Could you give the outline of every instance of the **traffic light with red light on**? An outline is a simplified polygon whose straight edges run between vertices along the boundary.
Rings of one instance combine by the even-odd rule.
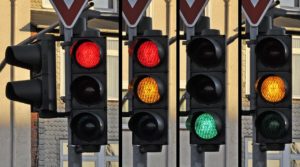
[[[72,45],[70,51],[71,56],[72,72],[71,92],[72,98],[72,106],[71,121],[70,125],[72,133],[72,144],[81,146],[78,152],[96,152],[100,150],[100,145],[104,145],[107,144],[107,90],[106,61],[107,63],[106,54],[106,38],[94,36],[92,37],[76,37],[72,39]]]
[[[30,70],[30,80],[8,82],[6,86],[6,96],[11,100],[20,102],[30,104],[33,112],[39,112],[39,117],[46,118],[53,117],[57,114],[56,107],[56,79],[55,42],[55,38],[51,35],[46,35],[39,37],[35,43],[27,45],[15,46],[10,46],[6,48],[5,58],[8,64],[18,67],[24,68]]]
[[[256,65],[257,75],[256,88],[257,96],[256,100],[257,104],[257,110],[255,115],[256,135],[256,142],[259,143],[266,144],[268,150],[280,150],[284,149],[284,144],[292,142],[292,109],[291,111],[292,105],[291,60],[292,51],[291,46],[291,37],[288,35],[284,35],[284,33],[279,34],[259,35],[255,49],[256,57]]]
[[[226,88],[225,75],[226,71],[225,66],[226,42],[224,36],[220,35],[218,30],[208,30],[198,36],[194,36],[188,41],[186,50],[187,52],[187,81],[186,90],[189,95],[189,99],[187,101],[187,106],[190,110],[190,113],[188,121],[190,133],[190,144],[196,144],[202,147],[202,150],[207,151],[216,151],[219,149],[219,145],[225,143],[225,106]]]
[[[166,36],[162,36],[160,31],[155,31],[151,30],[143,36],[135,37],[130,45],[129,50],[131,65],[130,76],[132,76],[132,81],[130,86],[133,93],[133,97],[131,103],[131,107],[133,114],[129,121],[129,127],[133,135],[133,145],[165,145],[168,141],[168,39]]]

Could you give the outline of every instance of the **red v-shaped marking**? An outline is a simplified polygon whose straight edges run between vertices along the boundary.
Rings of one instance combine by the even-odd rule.
[[[141,15],[143,11],[146,7],[146,6],[150,0],[137,0],[136,4],[132,7],[128,1],[129,0],[123,0],[122,3],[122,11],[130,24],[133,25],[135,25]]]
[[[261,17],[263,16],[267,9],[267,7],[270,2],[270,0],[259,0],[255,7],[253,5],[251,1],[252,0],[242,0],[242,7],[243,7],[246,14],[249,18],[253,24],[257,24]]]
[[[180,10],[185,19],[188,24],[192,25],[194,23],[201,13],[201,11],[205,6],[208,0],[195,0],[192,6],[190,7],[187,2],[186,0],[180,0]]]
[[[71,26],[73,22],[78,14],[78,12],[82,9],[84,4],[85,4],[86,0],[74,0],[73,4],[71,5],[70,10],[67,6],[64,1],[65,0],[52,0],[59,13],[63,20],[66,24],[66,25]]]

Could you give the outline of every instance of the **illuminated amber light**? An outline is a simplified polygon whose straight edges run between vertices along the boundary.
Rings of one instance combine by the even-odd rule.
[[[262,82],[261,89],[261,94],[263,98],[269,102],[279,102],[285,97],[286,93],[285,81],[280,77],[276,76],[269,76]]]
[[[157,82],[156,81],[156,80],[150,77],[145,77],[147,78],[143,78],[138,84],[137,90],[137,94],[140,100],[146,103],[150,103],[149,104],[157,102],[160,98],[160,96]]]

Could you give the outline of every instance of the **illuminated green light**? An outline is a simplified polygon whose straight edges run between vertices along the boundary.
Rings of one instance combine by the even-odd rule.
[[[195,122],[195,131],[198,136],[203,139],[207,140],[212,139],[217,136],[218,133],[216,125],[216,122],[214,118],[211,114],[205,113],[198,116]]]

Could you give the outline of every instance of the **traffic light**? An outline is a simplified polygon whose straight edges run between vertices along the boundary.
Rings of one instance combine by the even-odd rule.
[[[282,33],[276,34],[261,35],[258,37],[255,49],[256,57],[256,65],[257,75],[256,86],[257,96],[256,100],[257,104],[257,110],[255,115],[256,133],[256,142],[259,143],[266,144],[268,149],[272,150],[277,149],[281,150],[284,149],[284,143],[290,143],[292,140],[292,118],[291,120],[292,112],[292,100],[291,67],[291,57],[292,53],[291,44],[291,37]]]
[[[204,151],[217,151],[220,144],[225,144],[225,96],[226,98],[225,75],[226,71],[225,66],[225,51],[226,47],[225,36],[219,35],[219,31],[215,30],[208,30],[198,36],[193,36],[187,43],[186,51],[188,56],[187,63],[187,80],[186,90],[190,96],[190,98],[187,102],[187,106],[190,110],[190,114],[187,123],[189,125],[190,135],[190,143],[200,145]]]
[[[34,112],[39,112],[39,116],[45,118],[49,117],[53,117],[56,113],[56,80],[55,41],[54,37],[51,35],[45,35],[40,37],[39,37],[35,43],[27,45],[15,46],[11,46],[7,47],[5,55],[6,62],[11,65],[23,68],[30,70],[30,80],[8,82],[6,86],[6,96],[11,100],[29,104],[31,105],[31,110]]]
[[[151,30],[147,32],[142,36],[135,37],[129,48],[129,52],[131,64],[130,76],[132,76],[132,80],[130,87],[133,93],[133,97],[131,103],[133,114],[129,121],[129,127],[133,134],[133,145],[165,145],[168,141],[168,39],[166,36],[162,36],[160,31]]]
[[[71,92],[72,100],[72,109],[70,126],[72,133],[72,144],[80,146],[77,152],[96,152],[100,150],[100,145],[104,145],[107,144],[107,87],[106,64],[107,60],[106,53],[106,37],[94,36],[73,37],[70,52],[71,56],[72,72]]]

